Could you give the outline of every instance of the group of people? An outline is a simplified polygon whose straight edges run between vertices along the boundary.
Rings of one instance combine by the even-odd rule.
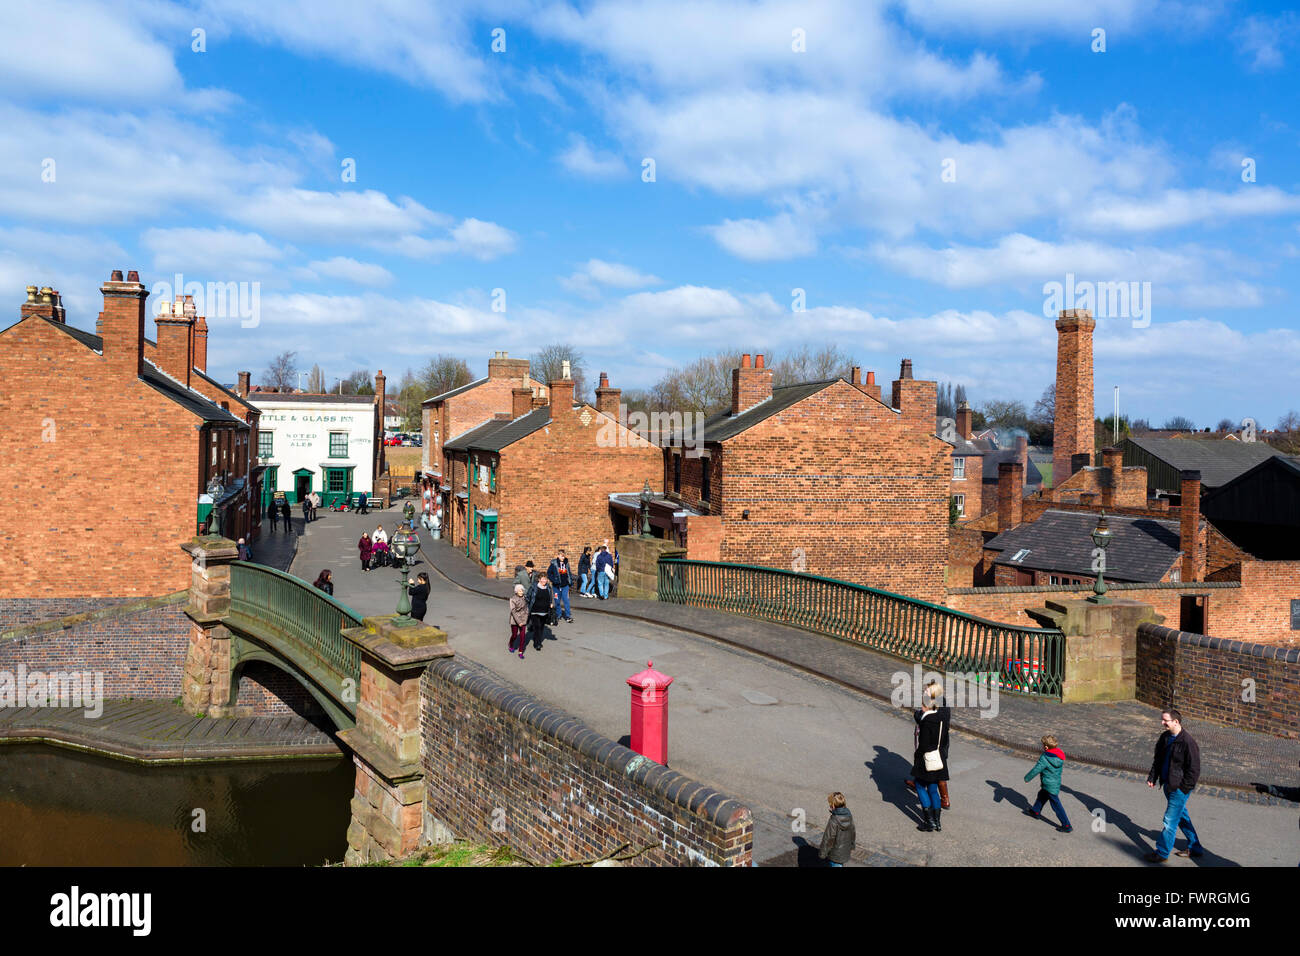
[[[267,511],[270,518],[272,532],[277,530],[279,522],[283,521],[286,533],[292,529],[291,520],[291,510],[287,498],[283,498],[271,503]]]
[[[1147,863],[1164,863],[1172,852],[1181,857],[1200,858],[1206,852],[1185,808],[1201,774],[1199,745],[1183,727],[1180,712],[1171,708],[1161,713],[1162,732],[1156,743],[1154,757],[1147,779],[1148,788],[1161,787],[1166,800],[1166,809],[1154,850],[1145,856]],[[942,833],[942,811],[951,807],[948,791],[951,708],[942,705],[942,686],[934,682],[923,689],[921,705],[914,713],[914,751],[911,773],[904,785],[915,792],[920,804],[921,822],[916,829],[922,832]],[[1040,738],[1041,754],[1024,778],[1027,783],[1039,778],[1039,788],[1033,805],[1023,812],[1034,819],[1040,819],[1044,804],[1050,804],[1059,821],[1058,832],[1074,832],[1059,796],[1066,757],[1055,735],[1048,733]],[[843,793],[828,794],[830,817],[824,830],[818,856],[837,868],[847,863],[856,838],[856,828]],[[1180,828],[1188,842],[1184,849],[1174,850],[1175,839]]]
[[[578,569],[579,581],[579,595],[590,598],[607,599],[616,580],[618,568],[618,556],[617,551],[610,552],[607,541],[596,549],[594,555],[591,546],[585,547],[579,561]]]

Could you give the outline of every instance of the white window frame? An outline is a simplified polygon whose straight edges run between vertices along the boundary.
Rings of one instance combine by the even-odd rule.
[[[955,494],[952,496],[956,503],[958,516],[964,516],[965,514],[964,508],[965,496],[964,494]]]
[[[957,480],[962,481],[966,480],[965,467],[966,461],[965,457],[953,457],[953,480]]]

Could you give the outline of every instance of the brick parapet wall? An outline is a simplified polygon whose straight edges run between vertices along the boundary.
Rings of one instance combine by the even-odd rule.
[[[1235,641],[1183,632],[1166,627],[1148,624],[1138,627],[1137,699],[1154,706],[1178,708],[1183,714],[1230,726],[1292,738],[1300,737],[1300,648]]]
[[[131,598],[20,598],[0,599],[0,633],[29,624],[52,621],[56,619],[93,612],[126,603],[133,603]]]
[[[105,698],[171,699],[181,694],[182,674],[192,624],[183,611],[186,591],[159,598],[129,602],[81,615],[15,628],[0,635],[0,670],[13,670],[23,663],[29,670],[103,673]]]
[[[446,827],[457,837],[493,844],[504,844],[538,862],[600,858],[626,844],[655,846],[629,862],[639,866],[703,865],[750,866],[754,828],[750,811],[732,798],[644,758],[463,659],[453,658],[431,662],[421,681],[421,761],[425,776],[426,833]]]

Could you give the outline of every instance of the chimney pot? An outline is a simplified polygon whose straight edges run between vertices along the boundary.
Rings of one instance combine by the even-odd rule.
[[[909,359],[903,359],[901,363],[900,372],[900,380],[909,380],[913,378],[912,365],[912,361]]]
[[[868,371],[867,373],[866,384],[870,385],[874,385],[876,382],[875,374],[874,371]]]
[[[758,369],[764,368],[764,355],[760,353],[755,356],[755,363],[754,367]]]
[[[751,357],[749,353],[743,353],[741,361],[741,368],[751,368]]]
[[[861,368],[856,366],[851,369],[850,383],[854,385],[858,385],[862,384],[861,379]]]
[[[112,270],[110,277],[110,281],[120,282],[123,281],[123,274],[121,270]]]
[[[134,283],[139,283],[139,276],[138,271],[132,270],[127,273],[127,279],[126,281]]]

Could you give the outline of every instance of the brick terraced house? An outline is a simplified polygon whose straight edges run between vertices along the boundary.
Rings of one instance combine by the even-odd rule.
[[[603,403],[613,402],[614,415],[587,403],[574,403],[572,378],[553,379],[547,388],[548,403],[535,407],[533,390],[520,384],[512,390],[513,409],[493,416],[443,443],[442,487],[445,537],[455,546],[466,550],[487,576],[512,575],[515,566],[531,559],[543,570],[558,548],[566,548],[575,574],[582,547],[613,539],[615,531],[610,502],[611,495],[641,490],[648,482],[658,490],[663,468],[661,450],[616,420],[618,394],[602,375]]]
[[[937,384],[913,379],[910,359],[903,362],[888,405],[870,373],[864,383],[855,368],[850,380],[834,379],[774,388],[764,357],[745,354],[732,375],[731,406],[706,420],[701,449],[674,438],[665,449],[664,489],[671,508],[690,511],[681,517],[688,557],[803,571],[843,579],[933,601],[942,600],[947,538],[952,446],[935,435]]]
[[[426,399],[422,403],[422,469],[425,473],[440,474],[443,462],[443,444],[452,437],[460,435],[498,414],[510,414],[514,406],[513,391],[517,388],[527,388],[540,404],[546,404],[547,386],[529,376],[529,361],[525,359],[511,359],[505,351],[499,351],[488,363],[488,375],[463,386]]]
[[[0,401],[0,537],[9,553],[23,558],[0,565],[0,593],[9,598],[118,598],[155,595],[181,589],[189,583],[189,560],[177,545],[195,535],[204,511],[201,499],[210,492],[226,536],[248,535],[253,526],[251,424],[214,402],[203,391],[214,391],[203,375],[196,384],[188,323],[161,317],[155,361],[146,357],[145,303],[149,294],[136,272],[114,271],[102,288],[104,306],[97,336],[69,325],[57,292],[30,287],[18,322],[0,332],[0,373],[6,385]],[[77,554],[93,554],[88,570]]]

